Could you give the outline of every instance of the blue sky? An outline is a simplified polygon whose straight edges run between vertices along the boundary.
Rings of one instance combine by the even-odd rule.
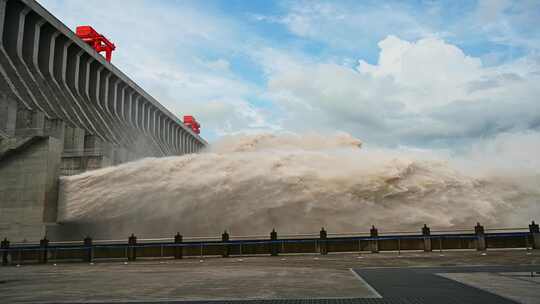
[[[202,135],[212,141],[226,134],[265,132],[347,132],[373,145],[453,148],[502,134],[539,132],[540,126],[540,29],[540,1],[528,1],[249,1],[245,0],[207,1],[122,1],[40,0],[42,5],[73,29],[78,25],[92,25],[117,45],[112,62],[176,114],[194,114],[202,124]]]

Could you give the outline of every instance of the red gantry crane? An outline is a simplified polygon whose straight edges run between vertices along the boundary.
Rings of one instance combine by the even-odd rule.
[[[200,132],[200,125],[193,116],[189,115],[185,115],[183,121],[185,125],[189,128],[190,128],[197,134],[201,133]]]
[[[105,59],[109,62],[111,61],[112,53],[115,49],[115,45],[104,36],[95,31],[91,26],[78,26],[76,29],[76,35],[82,39],[85,42],[91,46],[99,53],[105,51]]]

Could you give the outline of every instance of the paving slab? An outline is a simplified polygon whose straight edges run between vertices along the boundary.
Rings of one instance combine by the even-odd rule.
[[[2,276],[3,282],[0,286],[0,293],[6,301],[13,302],[54,301],[83,301],[98,300],[102,301],[151,300],[168,301],[172,300],[247,299],[328,298],[357,298],[376,297],[369,288],[347,269],[330,269],[306,267],[266,266],[251,265],[246,263],[216,267],[215,265],[157,264],[152,265],[132,263],[127,265],[108,264],[91,266],[87,265],[29,266],[13,268]]]
[[[440,276],[454,280],[463,284],[487,291],[505,298],[510,299],[523,304],[536,304],[540,303],[540,274],[535,274],[535,272],[515,272],[497,273],[478,272],[474,273],[441,273]]]
[[[40,265],[27,265],[0,267],[0,303],[56,303],[60,302],[71,303],[91,302],[100,303],[136,302],[153,303],[226,303],[301,304],[424,303],[434,303],[422,292],[411,293],[406,297],[399,293],[389,294],[367,275],[365,271],[382,271],[392,275],[392,271],[426,271],[432,274],[443,273],[487,272],[492,273],[521,272],[531,267],[540,267],[540,251],[529,252],[514,250],[510,251],[491,251],[486,255],[475,251],[445,252],[422,252],[365,254],[351,253],[320,255],[281,255],[277,257],[261,256],[221,258],[188,258],[180,260],[138,260],[124,265],[125,261],[97,261],[92,265],[83,262]],[[404,287],[411,282],[411,277],[405,274],[401,280]],[[438,276],[454,285],[461,283]],[[352,274],[351,269],[359,270],[359,277]],[[469,265],[485,265],[480,268]],[[392,282],[385,278],[382,282]],[[378,293],[383,298],[376,298]]]

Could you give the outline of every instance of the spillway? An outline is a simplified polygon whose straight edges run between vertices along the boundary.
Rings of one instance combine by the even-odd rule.
[[[416,231],[425,223],[436,228],[471,228],[477,221],[494,228],[521,224],[540,215],[540,209],[535,200],[540,196],[539,190],[506,173],[477,176],[469,173],[450,159],[410,151],[369,148],[361,148],[361,142],[347,134],[327,135],[262,134],[226,138],[202,153],[177,157],[151,158],[62,178],[60,188],[59,216],[64,238],[79,238],[88,234],[98,238],[124,238],[133,232],[140,237],[158,237],[171,236],[178,231],[189,236],[216,236],[226,229],[234,235],[265,235],[275,227],[281,233],[297,233],[316,232],[323,226],[331,232],[367,231],[372,224],[387,230]],[[532,174],[525,179],[538,185],[539,175]]]

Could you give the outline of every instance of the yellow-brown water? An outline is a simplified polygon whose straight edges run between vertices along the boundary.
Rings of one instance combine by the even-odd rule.
[[[227,137],[203,153],[177,157],[151,158],[61,179],[59,219],[62,223],[75,225],[81,237],[88,234],[98,237],[124,237],[133,232],[143,237],[171,236],[178,231],[188,236],[217,235],[226,229],[234,235],[268,234],[274,227],[281,233],[297,233],[316,232],[323,226],[331,232],[367,231],[372,224],[383,230],[419,230],[424,223],[437,228],[471,227],[479,221],[488,227],[523,226],[533,219],[540,219],[540,176],[537,169],[515,171],[482,165],[480,160],[456,160],[431,153],[414,151],[367,148],[361,148],[360,141],[346,134],[330,136],[316,135],[265,135]]]

